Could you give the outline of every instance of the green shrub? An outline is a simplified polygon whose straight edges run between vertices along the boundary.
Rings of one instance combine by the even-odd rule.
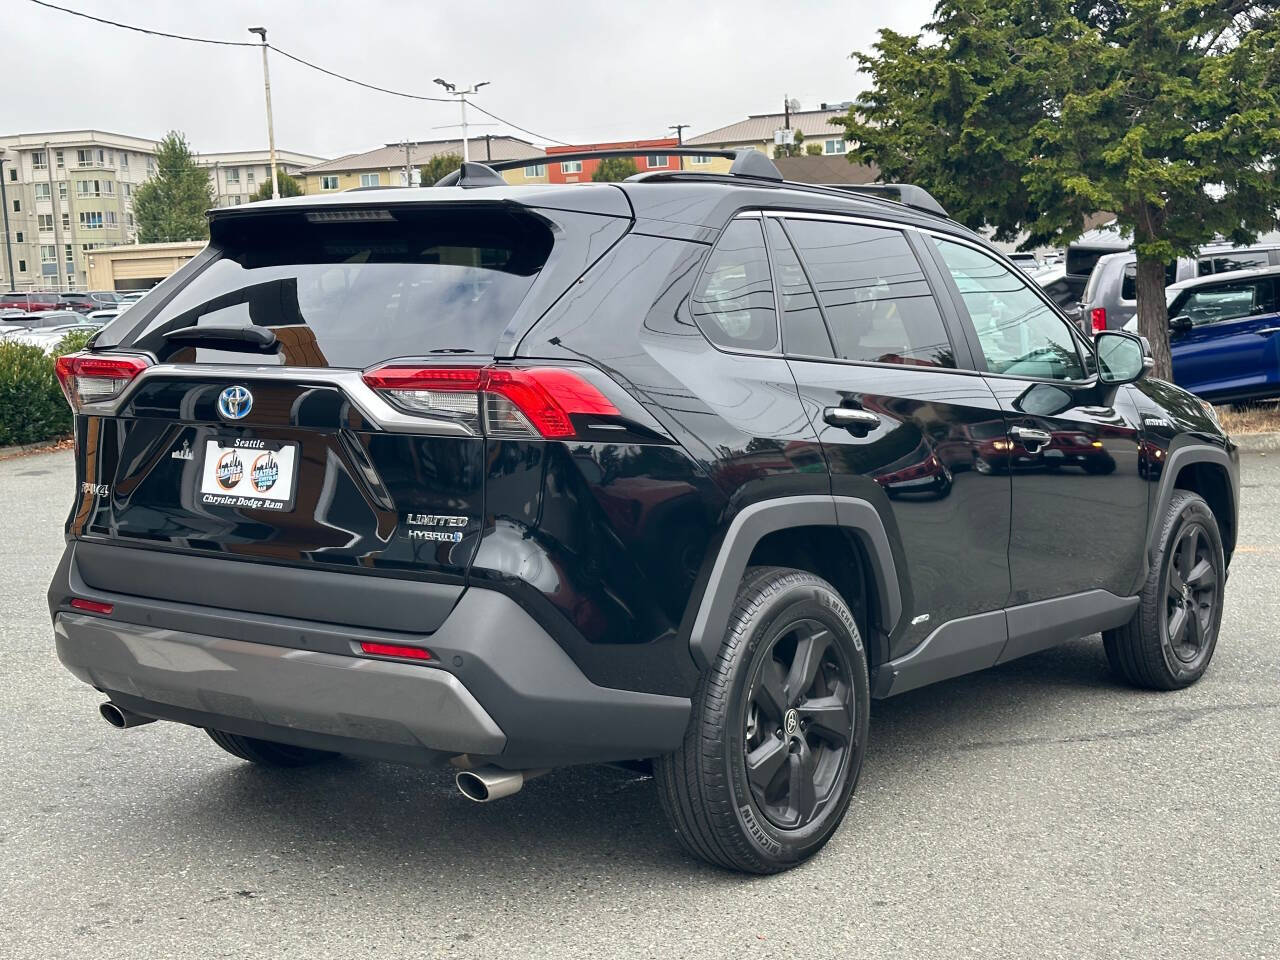
[[[70,410],[62,393],[55,374],[54,359],[37,346],[0,341],[0,446],[34,443],[69,435],[73,429]]]
[[[97,331],[97,328],[89,328],[84,330],[77,330],[67,333],[57,345],[54,352],[55,357],[83,350]]]

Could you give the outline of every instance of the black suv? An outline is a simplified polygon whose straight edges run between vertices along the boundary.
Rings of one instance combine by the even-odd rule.
[[[828,841],[847,810],[869,741],[869,702],[1101,632],[1114,672],[1137,686],[1170,690],[1198,680],[1214,651],[1237,524],[1238,454],[1204,402],[1146,373],[1141,340],[1117,330],[1086,341],[1009,261],[913,187],[847,191],[784,182],[761,153],[740,153],[730,174],[648,174],[617,185],[509,186],[488,167],[467,164],[450,186],[294,198],[212,211],[210,246],[99,334],[87,352],[59,359],[59,375],[76,416],[77,491],[49,601],[60,660],[108,698],[101,712],[121,728],[161,718],[205,728],[217,744],[244,760],[289,767],[340,753],[415,763],[453,762],[461,791],[478,800],[513,794],[529,776],[563,764],[648,762],[678,838],[696,856],[761,874],[799,863]]]

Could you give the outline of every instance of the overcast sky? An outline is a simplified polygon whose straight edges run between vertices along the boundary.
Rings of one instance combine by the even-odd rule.
[[[808,107],[852,98],[865,84],[848,55],[871,45],[880,27],[915,32],[928,18],[934,1],[796,0],[547,2],[472,0],[437,2],[398,0],[54,0],[65,7],[160,30],[231,40],[251,39],[245,28],[262,24],[281,48],[334,70],[381,86],[434,95],[437,75],[460,84],[491,81],[476,100],[490,110],[546,137],[575,143],[665,136],[669,124],[688,123],[687,137],[758,113],[781,109],[784,94]],[[198,152],[266,148],[260,53],[254,49],[207,46],[141,35],[86,21],[21,0],[0,0],[5,69],[0,76],[0,134],[91,128],[158,139],[167,129],[182,129]],[[418,102],[360,89],[272,54],[271,73],[277,146],[332,158],[401,139],[428,140],[458,135],[435,127],[457,123],[456,105]],[[475,128],[475,134],[513,132],[496,126]]]

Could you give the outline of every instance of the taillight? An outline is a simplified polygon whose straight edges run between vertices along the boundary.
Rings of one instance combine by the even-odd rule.
[[[576,435],[573,415],[619,416],[617,407],[583,375],[571,369],[559,367],[444,367],[391,364],[378,367],[363,374],[364,381],[406,412],[457,419],[476,429],[482,422],[484,433],[490,436],[564,438]]]
[[[142,357],[99,355],[83,352],[58,357],[56,361],[56,373],[65,396],[74,411],[79,411],[83,405],[110,400],[120,395],[127,385],[148,366],[148,361]]]
[[[1107,327],[1106,312],[1105,308],[1094,308],[1090,311],[1091,329],[1094,333],[1105,331]]]

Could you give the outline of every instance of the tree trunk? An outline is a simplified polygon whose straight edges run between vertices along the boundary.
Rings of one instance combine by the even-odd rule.
[[[1154,377],[1173,382],[1169,341],[1169,323],[1165,297],[1166,265],[1158,260],[1139,253],[1137,261],[1136,286],[1138,332],[1148,341],[1155,364]]]

